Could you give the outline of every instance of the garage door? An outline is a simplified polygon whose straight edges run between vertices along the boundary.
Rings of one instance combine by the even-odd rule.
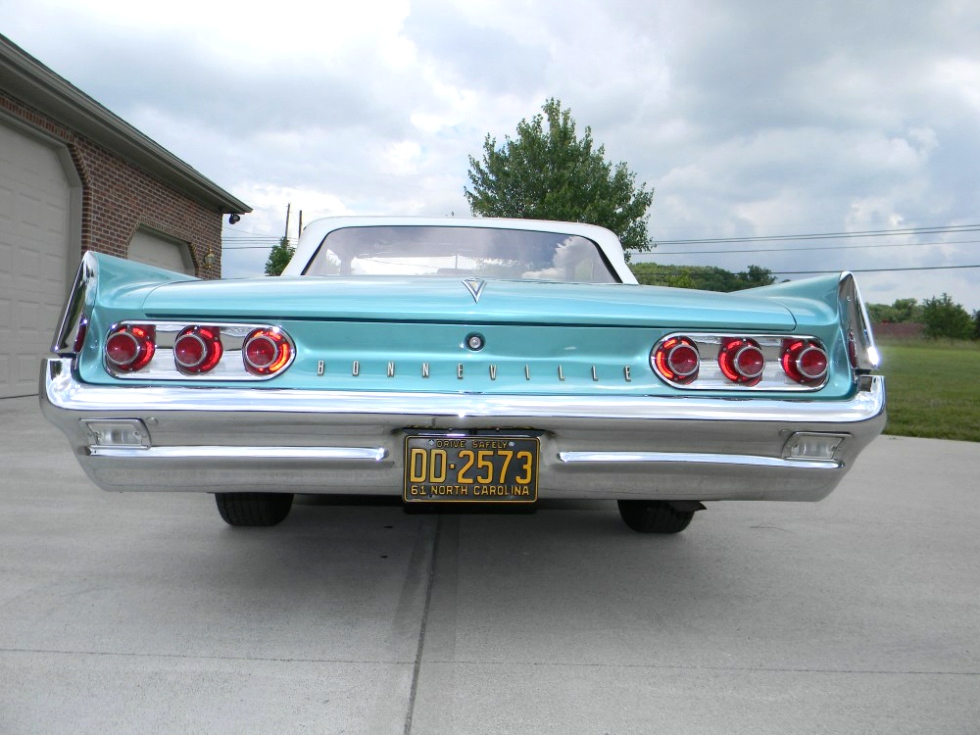
[[[66,290],[70,221],[70,189],[60,160],[54,149],[8,125],[0,118],[0,398],[36,394],[40,358],[48,353],[60,317]]]
[[[130,243],[128,253],[128,259],[167,269],[173,271],[194,275],[194,268],[188,243],[170,239],[148,230],[138,229]]]

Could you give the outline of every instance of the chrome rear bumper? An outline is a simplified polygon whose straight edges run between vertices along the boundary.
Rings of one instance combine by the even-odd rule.
[[[704,500],[820,500],[836,487],[861,450],[882,431],[885,420],[884,379],[868,378],[851,400],[839,401],[599,396],[528,396],[307,391],[258,388],[115,387],[82,384],[73,378],[70,358],[50,358],[42,366],[40,395],[43,414],[64,432],[84,469],[96,484],[106,490],[400,494],[403,478],[402,454],[406,432],[493,430],[512,434],[533,433],[540,436],[539,497],[637,497]],[[819,460],[794,458],[787,453],[791,437],[799,433],[839,436],[842,440],[833,455]],[[125,431],[110,431],[117,420]]]

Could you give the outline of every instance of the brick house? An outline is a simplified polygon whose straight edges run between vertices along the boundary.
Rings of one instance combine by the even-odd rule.
[[[0,398],[36,393],[39,358],[48,351],[69,284],[83,252],[90,250],[133,259],[207,278],[220,278],[222,217],[246,214],[251,209],[0,35]]]

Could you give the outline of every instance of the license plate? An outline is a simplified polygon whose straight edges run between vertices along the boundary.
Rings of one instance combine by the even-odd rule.
[[[404,502],[465,502],[532,503],[537,500],[537,484],[539,443],[537,438],[529,437],[483,436],[427,436],[409,435],[405,442],[405,469],[403,495]]]

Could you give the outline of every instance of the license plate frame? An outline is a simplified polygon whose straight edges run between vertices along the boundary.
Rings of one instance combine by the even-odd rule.
[[[403,501],[414,504],[451,503],[527,504],[537,502],[540,449],[538,437],[525,435],[454,434],[406,434],[404,444]]]

